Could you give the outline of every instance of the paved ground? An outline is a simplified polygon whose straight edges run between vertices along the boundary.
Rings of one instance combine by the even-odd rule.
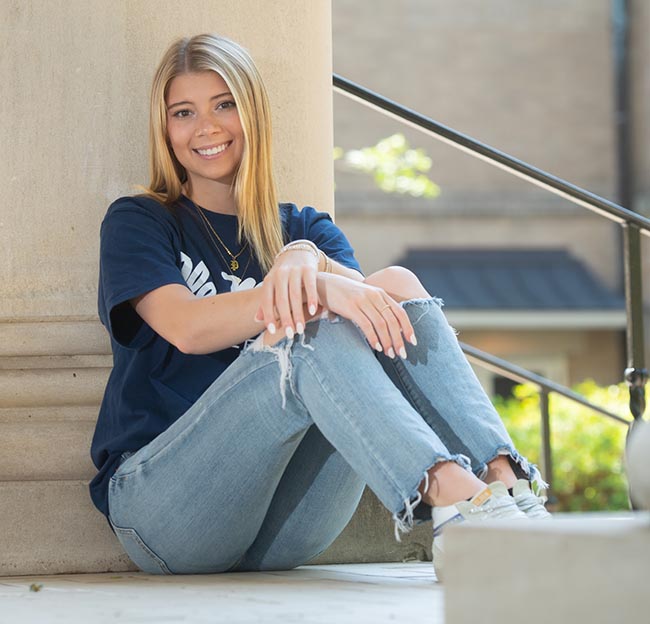
[[[106,574],[0,578],[0,624],[83,624],[132,623],[251,624],[258,623],[353,624],[423,621],[429,624],[443,624],[443,587],[437,583],[431,563],[388,563],[308,566],[287,572],[248,573],[201,576],[153,576],[141,574]]]

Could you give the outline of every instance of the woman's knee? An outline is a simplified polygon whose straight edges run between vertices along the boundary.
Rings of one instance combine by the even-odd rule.
[[[382,288],[392,296],[400,300],[428,297],[430,296],[416,275],[407,268],[399,266],[389,266],[370,275],[365,279],[365,283]]]

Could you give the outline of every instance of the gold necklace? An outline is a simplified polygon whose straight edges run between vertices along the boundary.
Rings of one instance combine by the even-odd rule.
[[[197,205],[190,199],[195,208],[202,219],[204,226],[208,230],[208,234],[213,236],[222,246],[231,259],[229,262],[225,259],[216,245],[215,246],[225,264],[230,266],[230,270],[234,272],[238,270],[240,265],[237,259],[246,249],[248,246],[248,241],[245,243],[237,254],[233,254],[228,248],[219,236],[207,218],[203,213],[198,205]],[[247,269],[250,262],[250,256],[249,260],[244,271]]]
[[[204,228],[209,238],[223,263],[227,268],[228,262],[221,252],[219,248],[214,241],[209,230],[205,226],[204,222]],[[252,254],[249,253],[249,256],[246,264],[243,270],[240,282],[244,280],[246,275],[247,270],[250,265]],[[237,265],[236,269],[232,269],[233,263],[231,260],[230,266],[232,271],[236,271],[239,267],[239,263],[235,261]]]

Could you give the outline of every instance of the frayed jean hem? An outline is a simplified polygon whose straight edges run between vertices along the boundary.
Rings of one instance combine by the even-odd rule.
[[[486,461],[480,464],[474,471],[477,477],[484,481],[488,472],[488,463],[500,456],[507,456],[510,460],[517,478],[522,478],[529,481],[533,487],[533,491],[537,491],[541,489],[546,489],[550,486],[542,478],[541,473],[536,465],[531,463],[513,447],[508,445],[503,445],[496,448]]]
[[[460,454],[457,454],[449,456],[441,455],[436,456],[434,460],[424,471],[422,476],[411,490],[411,495],[403,500],[403,509],[399,512],[393,514],[394,532],[396,541],[401,542],[401,533],[407,533],[411,531],[416,521],[414,514],[415,508],[422,502],[423,498],[422,494],[419,490],[420,483],[424,482],[424,488],[425,493],[429,488],[429,471],[438,464],[444,462],[453,461],[466,470],[471,472],[471,462],[467,456]]]

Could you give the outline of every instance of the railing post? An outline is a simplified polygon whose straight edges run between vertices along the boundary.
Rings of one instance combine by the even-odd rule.
[[[541,432],[541,467],[542,477],[549,485],[547,494],[549,498],[553,487],[553,473],[551,443],[550,418],[549,399],[549,394],[547,390],[542,388],[540,392]]]
[[[640,420],[643,416],[646,404],[645,397],[645,386],[648,379],[648,373],[644,361],[644,325],[643,312],[642,267],[640,231],[637,225],[627,223],[623,225],[624,261],[624,273],[627,319],[626,337],[628,366],[625,372],[625,379],[629,387],[630,395],[630,409],[635,420]]]

